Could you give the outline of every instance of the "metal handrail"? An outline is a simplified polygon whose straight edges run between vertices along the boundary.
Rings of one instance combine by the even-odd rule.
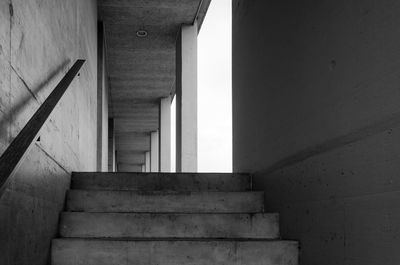
[[[77,60],[72,67],[66,74],[39,108],[12,142],[0,157],[0,197],[3,195],[9,179],[15,174],[28,151],[35,141],[42,127],[47,120],[57,104],[86,60]]]

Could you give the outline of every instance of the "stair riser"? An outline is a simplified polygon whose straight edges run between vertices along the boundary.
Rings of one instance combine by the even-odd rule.
[[[159,173],[155,174],[133,173],[74,173],[72,177],[72,189],[101,190],[123,190],[146,191],[168,190],[179,191],[245,191],[251,189],[251,177],[247,174],[201,173]]]
[[[221,241],[123,241],[96,241],[74,240],[54,240],[52,248],[52,265],[74,265],[78,264],[93,265],[108,265],[112,264],[125,265],[131,264],[144,265],[174,265],[178,264],[193,265],[265,265],[298,265],[298,247],[295,242],[285,241],[243,242]]]
[[[277,214],[257,214],[253,215],[247,214],[120,214],[98,213],[63,213],[60,226],[60,236],[65,237],[92,238],[220,238],[275,239],[279,237],[279,223]]]
[[[104,212],[162,212],[191,213],[195,212],[202,213],[255,213],[263,211],[264,199],[263,192],[200,192],[179,194],[155,193],[148,193],[105,191],[82,191],[72,190],[68,193],[67,200],[67,211]]]

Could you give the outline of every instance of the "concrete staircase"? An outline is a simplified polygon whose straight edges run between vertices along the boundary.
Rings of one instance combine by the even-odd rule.
[[[67,196],[66,211],[61,214],[59,237],[52,242],[52,265],[59,265],[178,265],[182,264],[199,265],[257,265],[298,265],[298,242],[279,240],[279,218],[277,214],[263,212],[263,192],[251,191],[251,177],[246,174],[226,174],[184,173],[180,174],[148,173],[82,173],[72,174],[72,187]]]

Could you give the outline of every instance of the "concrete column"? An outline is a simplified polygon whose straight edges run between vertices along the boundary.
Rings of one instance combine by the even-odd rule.
[[[159,172],[159,132],[157,131],[155,131],[151,133],[151,172]]]
[[[159,135],[159,166],[160,172],[171,172],[171,97],[167,97],[160,100],[160,115],[159,126],[160,130]]]
[[[182,25],[176,46],[176,172],[197,172],[197,22],[192,25]]]
[[[145,153],[145,172],[151,172],[151,160],[150,151],[149,151]]]

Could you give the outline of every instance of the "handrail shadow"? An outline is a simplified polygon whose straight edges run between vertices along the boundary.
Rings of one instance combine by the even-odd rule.
[[[3,195],[9,179],[14,175],[28,151],[35,141],[35,140],[41,129],[58,103],[81,68],[85,61],[86,60],[77,60],[65,75],[38,109],[0,157],[0,197]]]

